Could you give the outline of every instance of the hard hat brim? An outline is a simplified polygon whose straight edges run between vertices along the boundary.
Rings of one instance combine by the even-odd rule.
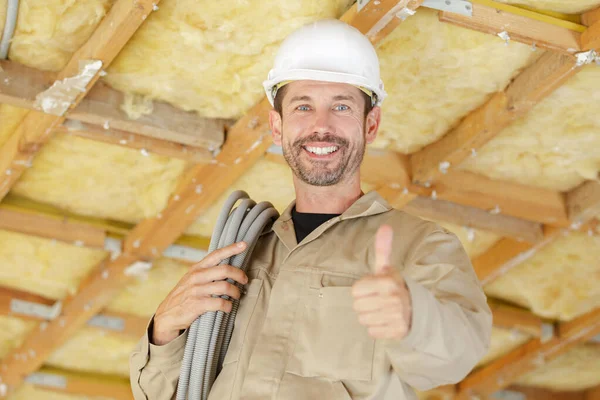
[[[380,81],[379,87],[375,87],[364,77],[356,75],[336,72],[325,71],[305,69],[299,69],[287,70],[279,72],[275,68],[269,72],[268,79],[263,82],[263,86],[266,94],[272,106],[274,106],[273,88],[281,82],[307,80],[328,82],[335,83],[344,83],[365,88],[375,93],[377,97],[377,101],[376,106],[380,106],[387,94],[383,88],[383,83]]]

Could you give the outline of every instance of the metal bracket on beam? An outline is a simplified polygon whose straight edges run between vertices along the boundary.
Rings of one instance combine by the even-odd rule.
[[[92,326],[108,330],[114,331],[121,332],[125,330],[125,322],[123,318],[106,316],[102,315],[96,315],[90,319],[87,323],[88,326]]]
[[[56,318],[61,313],[62,307],[62,302],[58,301],[52,306],[36,303],[18,299],[11,299],[10,308],[12,313],[24,315],[49,320]]]
[[[29,375],[25,379],[25,381],[31,384],[41,386],[56,388],[65,389],[67,386],[67,381],[66,377],[60,375],[48,373],[35,372]]]
[[[545,343],[552,339],[554,336],[555,331],[554,326],[552,323],[548,323],[544,322],[545,323],[542,323],[541,335],[540,339],[542,343]]]
[[[357,12],[359,12],[371,1],[369,0],[358,0],[357,3]]]
[[[491,397],[492,399],[503,400],[526,400],[526,396],[523,393],[515,391],[509,390],[502,390],[495,392]]]
[[[472,4],[470,1],[462,0],[424,0],[421,6],[429,8],[436,9],[442,11],[446,11],[471,17],[473,10]]]

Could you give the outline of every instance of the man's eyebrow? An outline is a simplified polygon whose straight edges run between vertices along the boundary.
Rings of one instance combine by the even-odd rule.
[[[334,97],[333,100],[338,101],[343,100],[347,101],[351,101],[355,102],[356,100],[354,96],[350,95],[338,95]]]
[[[295,96],[290,99],[290,103],[298,101],[310,101],[312,97],[305,95],[302,96]]]

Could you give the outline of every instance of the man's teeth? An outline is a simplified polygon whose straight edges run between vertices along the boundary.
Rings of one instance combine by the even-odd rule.
[[[338,146],[320,147],[313,147],[305,146],[306,150],[310,152],[318,155],[322,155],[329,154],[333,152],[338,150]]]

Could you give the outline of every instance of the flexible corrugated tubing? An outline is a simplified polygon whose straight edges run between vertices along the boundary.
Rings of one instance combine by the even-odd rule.
[[[232,309],[230,313],[225,313],[221,311],[204,313],[193,322],[189,330],[182,363],[177,391],[176,400],[207,400],[212,386],[218,374],[221,370],[234,328],[235,319],[239,305],[239,301],[243,301],[243,295],[239,300],[230,298],[226,296],[219,296],[232,301]],[[262,202],[257,204],[243,191],[236,191],[228,197],[217,220],[210,243],[209,252],[243,240],[248,245],[243,252],[230,258],[222,260],[220,265],[227,264],[245,270],[260,234],[280,215],[270,202]],[[244,286],[228,278],[227,281],[235,285],[242,290]],[[232,210],[237,200],[241,200],[240,204]]]

